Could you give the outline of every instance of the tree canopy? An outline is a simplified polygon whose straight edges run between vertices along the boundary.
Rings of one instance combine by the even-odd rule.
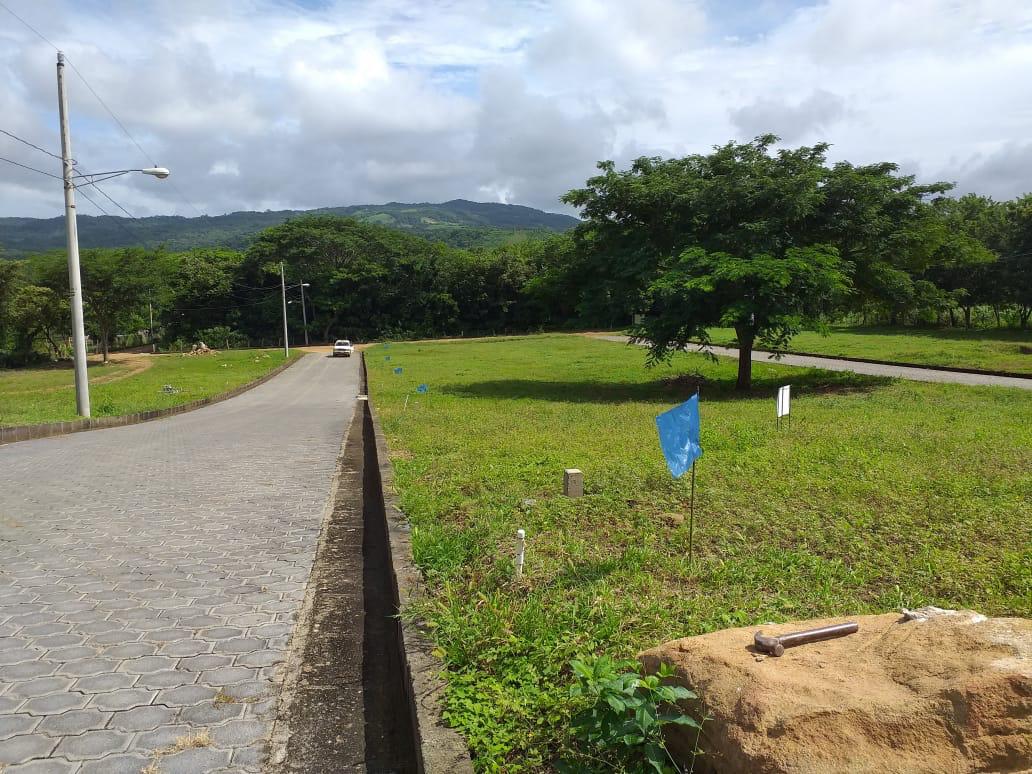
[[[779,353],[802,326],[819,326],[838,312],[875,305],[888,309],[894,315],[942,291],[924,275],[934,265],[972,266],[992,259],[989,250],[957,224],[951,232],[949,221],[929,200],[950,190],[950,184],[918,185],[891,163],[856,167],[848,163],[826,164],[828,145],[772,150],[779,138],[767,134],[747,143],[730,142],[707,153],[676,159],[640,158],[622,172],[610,161],[599,164],[600,173],[563,198],[581,209],[585,219],[578,236],[594,283],[623,294],[641,320],[634,329],[635,338],[649,344],[652,360],[662,359],[691,342],[708,343],[707,328],[721,325],[735,328],[741,352],[738,387],[748,389],[751,377],[751,351],[756,342]]]

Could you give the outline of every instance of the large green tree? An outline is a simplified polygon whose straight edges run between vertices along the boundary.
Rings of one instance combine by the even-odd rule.
[[[38,356],[36,348],[41,339],[50,356],[55,359],[61,354],[61,343],[70,327],[69,303],[66,297],[49,287],[23,283],[15,290],[9,303],[10,326],[13,332],[15,354],[21,362],[28,362]]]
[[[13,261],[4,260],[0,250],[0,352],[4,349],[8,339],[10,322],[9,309],[10,301],[14,294],[19,278],[21,265]]]
[[[1007,241],[1004,254],[999,261],[1000,270],[998,278],[1003,299],[1016,308],[1020,327],[1028,328],[1032,312],[1032,194],[1027,194],[1019,199],[1009,203],[1007,217]]]
[[[112,338],[119,328],[133,323],[142,324],[141,308],[158,280],[154,271],[154,263],[159,260],[153,251],[140,248],[121,248],[117,249],[94,249],[83,251],[81,258],[84,309],[87,325],[96,332],[102,353],[103,362],[107,362]]]
[[[778,352],[802,325],[816,323],[849,288],[849,268],[820,226],[829,172],[825,164],[826,145],[771,152],[776,136],[763,136],[750,143],[729,143],[708,154],[668,160],[640,158],[627,171],[617,171],[610,161],[599,165],[602,174],[588,180],[586,187],[569,192],[563,200],[582,209],[597,267],[640,304],[643,320],[634,330],[635,339],[649,344],[651,360],[663,359],[694,341],[708,342],[707,328],[722,325],[734,327],[741,348],[737,388],[751,387],[751,352],[756,341]]]
[[[955,305],[963,310],[966,328],[972,326],[972,311],[977,305],[993,303],[996,295],[994,276],[997,256],[1003,251],[1006,234],[1006,208],[990,198],[968,193],[960,198],[941,197],[933,202],[933,207],[945,224],[946,234],[925,275],[939,288],[948,294]],[[951,324],[955,324],[952,306],[948,311]]]
[[[894,324],[919,305],[938,305],[942,300],[935,286],[920,277],[935,261],[938,252],[949,235],[947,224],[933,208],[930,201],[952,189],[949,183],[916,184],[913,176],[899,175],[898,165],[888,162],[856,166],[847,162],[839,162],[823,171],[817,194],[819,202],[809,223],[811,238],[835,246],[851,270],[854,291],[850,297],[849,309],[865,312],[887,313]]]
[[[164,280],[152,295],[158,308],[165,339],[196,339],[203,331],[219,327],[232,330],[238,327],[242,310],[264,298],[236,281],[243,259],[243,253],[223,248],[200,248],[188,252],[167,256],[163,261]],[[220,347],[223,342],[207,342]]]
[[[323,341],[338,337],[361,338],[398,332],[428,336],[447,327],[458,311],[446,288],[439,267],[453,256],[454,249],[386,228],[332,215],[300,217],[262,232],[247,253],[241,275],[246,285],[275,291],[279,286],[279,262],[284,262],[288,286],[308,281],[309,322]],[[271,293],[266,303],[256,303],[247,314],[247,324],[257,329],[279,330],[280,298]],[[294,330],[300,329],[300,313],[291,315],[290,324]],[[292,298],[300,298],[296,286]]]

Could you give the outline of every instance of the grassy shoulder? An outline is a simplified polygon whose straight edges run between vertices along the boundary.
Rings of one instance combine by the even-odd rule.
[[[935,366],[1003,371],[1032,375],[1032,352],[1022,352],[1022,345],[1032,351],[1032,332],[1013,330],[915,329],[865,327],[836,327],[826,336],[810,331],[805,331],[792,338],[789,347],[790,351],[830,356],[851,357]],[[736,336],[732,328],[719,328],[709,330],[713,343],[723,346],[735,346]]]
[[[223,393],[261,377],[284,362],[282,350],[232,350],[209,355],[140,355],[135,358],[103,366],[91,363],[89,368],[91,408],[93,417],[115,416],[170,407]],[[69,368],[38,368],[0,371],[0,427],[72,420],[76,419],[73,371]],[[177,391],[170,393],[164,392],[164,385],[170,385]],[[140,358],[148,359],[141,369]]]
[[[593,652],[625,657],[672,638],[758,622],[874,612],[925,604],[973,608],[991,615],[1032,615],[1032,405],[1025,391],[916,383],[771,365],[755,365],[755,391],[745,396],[734,393],[735,363],[684,353],[666,367],[647,370],[642,350],[578,336],[544,336],[498,341],[399,344],[366,352],[371,390],[390,442],[401,504],[413,523],[413,550],[431,591],[419,610],[428,620],[448,670],[447,717],[469,739],[479,772],[543,771],[569,744],[568,661]],[[692,394],[701,378],[703,457],[698,465],[694,565],[687,562],[689,481],[671,479],[658,446],[653,417]],[[774,429],[774,392],[784,382],[793,384],[793,425],[780,433]],[[563,467],[583,469],[587,496],[573,501],[560,495]],[[515,530],[528,530],[526,582],[513,582]],[[430,385],[428,396],[414,392],[420,382]]]

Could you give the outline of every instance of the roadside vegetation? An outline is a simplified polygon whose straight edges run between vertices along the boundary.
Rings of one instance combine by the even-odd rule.
[[[676,352],[669,363],[646,369],[640,349],[578,336],[539,336],[490,341],[390,345],[366,350],[370,389],[391,446],[401,504],[413,525],[413,550],[430,592],[414,612],[427,619],[447,670],[446,718],[467,737],[479,772],[541,772],[583,750],[569,720],[586,706],[570,693],[572,660],[603,654],[619,661],[666,640],[731,627],[820,616],[855,615],[930,604],[974,609],[988,615],[1032,615],[1032,404],[1026,391],[919,383],[757,363],[750,392],[736,390],[736,363]],[[703,454],[697,472],[694,562],[688,562],[689,480],[672,480],[657,444],[654,416],[696,392],[701,389]],[[777,385],[793,385],[792,427],[774,429],[774,396]],[[586,497],[568,500],[560,494],[564,466],[584,470]],[[524,582],[514,582],[515,531],[528,531]]]
[[[825,335],[805,330],[793,337],[787,351],[809,353],[834,357],[844,356],[934,366],[1004,371],[1032,375],[1032,331],[993,329],[869,327],[831,327]],[[737,346],[735,331],[729,328],[711,328],[708,332],[712,343],[721,346]]]
[[[93,417],[115,416],[171,407],[225,392],[259,378],[284,362],[283,350],[235,350],[204,355],[134,355],[103,365],[92,363],[88,369]],[[69,366],[0,371],[0,426],[10,426],[76,420],[73,369]],[[292,351],[292,359],[301,355]]]

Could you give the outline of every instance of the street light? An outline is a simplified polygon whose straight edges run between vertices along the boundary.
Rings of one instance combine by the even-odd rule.
[[[82,293],[74,191],[77,179],[88,185],[132,172],[138,172],[162,179],[167,178],[170,174],[168,169],[157,167],[88,174],[75,174],[70,137],[67,102],[64,85],[64,54],[57,52],[57,74],[62,153],[64,195],[65,199],[69,282],[70,288],[77,413],[83,417],[90,418],[90,406],[86,359]]]
[[[294,287],[299,287],[301,290],[301,301],[305,339],[305,347],[309,346],[309,340],[307,326],[307,315],[304,296],[304,289],[310,287],[310,283],[299,283],[298,285],[290,286],[290,290]],[[286,308],[284,305],[284,320],[285,332],[286,330]],[[296,301],[291,300],[286,302],[287,305],[292,304]],[[285,292],[286,288],[284,288],[284,294]]]
[[[310,283],[300,283],[301,293],[301,301],[303,316],[303,320],[305,340],[305,347],[309,346],[309,336],[307,326],[307,316],[305,303],[304,290],[305,288],[310,287]]]

